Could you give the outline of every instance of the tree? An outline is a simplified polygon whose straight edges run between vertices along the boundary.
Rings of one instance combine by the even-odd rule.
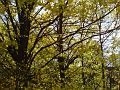
[[[103,35],[112,32],[117,29],[119,29],[119,25],[112,29],[102,31],[96,30],[96,23],[100,21],[101,20],[106,20],[106,17],[113,14],[112,12],[115,11],[115,14],[119,11],[119,3],[118,1],[108,0],[107,2],[98,0],[78,0],[80,1],[74,0],[68,0],[70,1],[64,0],[59,1],[49,0],[42,0],[44,1],[34,0],[1,0],[0,4],[2,8],[0,8],[1,12],[0,16],[2,21],[2,28],[0,32],[1,38],[1,42],[4,43],[5,47],[4,47],[8,53],[6,54],[12,55],[9,57],[15,67],[15,74],[13,75],[16,80],[15,79],[15,84],[16,90],[20,90],[30,86],[29,83],[33,78],[34,74],[36,74],[36,72],[32,72],[33,68],[38,64],[33,65],[33,63],[41,62],[41,65],[39,69],[40,70],[46,67],[48,64],[56,62],[56,58],[58,64],[54,64],[59,67],[58,68],[60,76],[60,80],[61,88],[65,88],[66,84],[66,73],[68,70],[71,64],[75,64],[74,63],[79,57],[78,48],[81,48],[80,44],[87,40],[89,41],[92,38],[96,36]],[[96,13],[99,13],[100,17],[96,17]],[[101,11],[105,12],[101,15],[100,11]],[[82,76],[84,80],[84,73],[82,73]],[[43,65],[42,61],[46,62]],[[40,58],[40,61],[36,61],[39,60]],[[46,56],[43,55],[46,54]],[[82,81],[85,82],[85,80]]]

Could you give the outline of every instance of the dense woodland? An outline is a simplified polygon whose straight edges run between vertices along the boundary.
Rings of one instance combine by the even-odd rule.
[[[0,0],[0,90],[120,90],[120,30],[120,0]]]

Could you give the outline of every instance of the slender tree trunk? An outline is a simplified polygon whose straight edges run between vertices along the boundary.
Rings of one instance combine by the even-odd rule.
[[[84,87],[86,85],[85,77],[84,68],[85,64],[84,66],[84,55],[83,57],[84,51],[81,56],[82,62],[81,60],[82,66],[82,81],[84,83],[82,83]],[[81,49],[83,49],[83,41],[81,44]],[[82,30],[81,37],[82,39],[83,37],[83,32]],[[84,27],[84,21],[82,24],[82,27]],[[84,89],[85,89],[86,88],[84,88]]]
[[[63,42],[62,37],[63,32],[62,28],[63,20],[63,13],[62,6],[59,6],[59,10],[60,14],[58,21],[58,28],[57,32],[58,36],[57,41],[59,42],[57,44],[58,48],[58,52],[62,54],[59,56],[58,55],[58,59],[60,74],[61,84],[61,88],[64,88],[65,86],[65,77],[64,64],[65,60],[64,62],[64,57],[62,56],[63,48],[63,44],[62,46]]]
[[[85,83],[85,79],[84,68],[84,63],[82,59],[82,77],[83,85],[87,84]]]
[[[105,72],[104,67],[105,69],[104,63],[102,63],[102,74],[103,86],[103,90],[105,90]]]
[[[85,83],[85,79],[84,66],[84,57],[82,53],[81,59],[82,57],[82,62],[81,60],[82,66],[82,78],[83,86],[85,86],[86,82]],[[82,42],[81,48],[83,48],[83,44]]]
[[[103,43],[101,34],[99,34],[100,47],[101,51],[102,63],[101,62],[102,66],[101,64],[102,70],[102,76],[103,86],[103,90],[105,90],[106,87],[105,82],[105,68],[104,61],[103,48]],[[101,33],[101,22],[100,20],[99,27],[99,33]]]

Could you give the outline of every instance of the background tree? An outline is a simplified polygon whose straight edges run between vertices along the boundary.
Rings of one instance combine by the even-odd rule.
[[[102,88],[106,88],[104,80],[106,78],[104,70],[106,68],[102,64],[103,72],[104,79],[103,77],[103,84],[95,82],[100,79],[101,73],[98,71],[102,69],[97,70],[100,66],[103,55],[99,55],[104,52],[102,43],[101,45],[93,40],[95,36],[100,36],[100,44],[101,42],[102,36],[107,35],[104,37],[102,37],[107,39],[109,33],[119,29],[118,19],[119,13],[119,1],[107,0],[109,1],[93,0],[71,0],[67,1],[67,0],[56,1],[52,0],[45,0],[41,1],[37,0],[1,0],[0,5],[3,8],[0,8],[1,25],[0,32],[0,43],[3,48],[1,51],[5,52],[1,54],[1,66],[4,71],[9,67],[7,74],[1,73],[4,75],[10,80],[10,84],[11,88],[15,88],[17,90],[28,88],[52,89],[69,88],[73,89],[78,88],[88,89],[93,89]],[[111,23],[111,19],[117,23],[114,27],[106,29],[104,26],[109,20]],[[98,23],[102,20],[107,22],[99,24],[103,24],[103,28],[102,25],[98,28]],[[77,75],[73,74],[75,69],[81,70],[77,71]],[[113,19],[107,18],[112,16],[117,18]],[[75,83],[77,79],[81,79],[79,82]],[[112,25],[111,24],[107,24],[106,28]],[[79,67],[80,63],[82,63],[81,69]],[[2,82],[1,86],[6,87]],[[71,84],[73,83],[77,84],[74,86]],[[12,74],[8,77],[9,73]],[[71,75],[75,75],[75,79],[73,76]],[[100,51],[100,46],[102,47]],[[96,58],[96,54],[98,54]],[[82,79],[79,78],[82,77]]]

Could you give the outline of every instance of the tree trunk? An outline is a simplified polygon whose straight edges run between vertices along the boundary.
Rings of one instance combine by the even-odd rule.
[[[64,57],[62,56],[63,48],[63,44],[62,46],[63,42],[62,37],[63,32],[62,28],[63,20],[62,22],[63,16],[63,12],[62,7],[61,5],[59,11],[60,9],[60,15],[58,21],[58,28],[57,32],[58,36],[57,41],[58,41],[57,45],[58,49],[58,52],[61,53],[61,56],[58,56],[58,60],[60,73],[60,77],[61,81],[60,80],[61,84],[61,88],[64,88],[65,86],[65,74],[64,67],[65,69],[64,65],[65,61],[64,62]]]
[[[24,2],[24,5],[20,7],[18,5],[17,8],[18,6],[20,10],[18,10],[18,14],[19,26],[19,31],[20,35],[16,37],[18,37],[18,48],[15,55],[12,56],[15,56],[16,54],[17,58],[16,60],[13,58],[16,63],[16,90],[24,90],[25,88],[26,86],[27,88],[28,78],[27,80],[29,71],[28,66],[28,62],[29,64],[28,59],[27,52],[28,46],[29,34],[31,25],[30,14],[33,7],[32,8],[32,3],[30,8],[29,6],[30,6],[29,4],[31,3],[27,2]]]
[[[103,86],[103,90],[106,90],[105,77],[105,68],[104,61],[103,48],[103,43],[101,34],[99,34],[100,46],[101,51],[102,63],[101,62],[102,66],[101,64],[102,70],[102,74]],[[101,20],[98,25],[99,27],[99,33],[101,33],[101,22],[102,24]]]

